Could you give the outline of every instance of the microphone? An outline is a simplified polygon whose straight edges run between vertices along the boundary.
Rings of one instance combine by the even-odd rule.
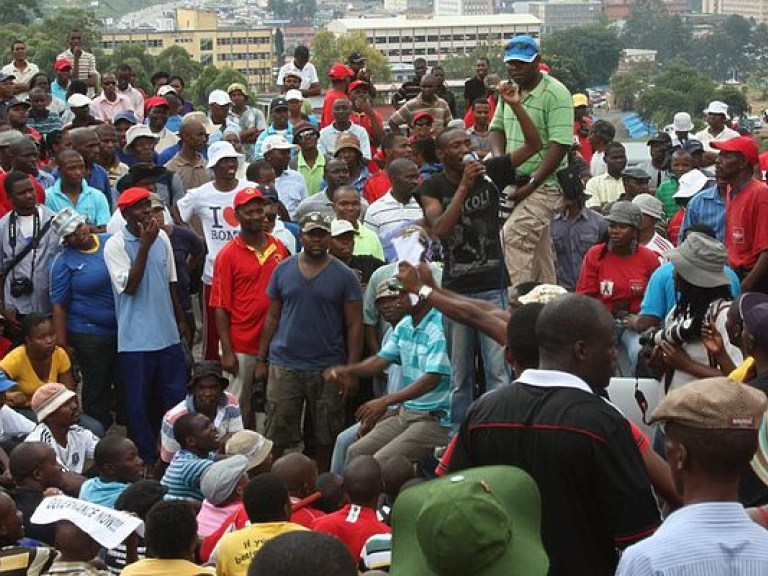
[[[482,162],[476,153],[473,150],[472,152],[465,154],[462,159],[463,164],[467,165],[472,162]],[[489,184],[495,187],[495,184],[491,178],[484,172],[481,177]]]

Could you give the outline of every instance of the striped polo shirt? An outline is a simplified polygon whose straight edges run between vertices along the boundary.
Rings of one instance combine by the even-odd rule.
[[[540,166],[552,143],[558,143],[570,148],[573,140],[573,110],[571,94],[563,84],[548,74],[543,74],[540,83],[530,92],[524,93],[523,106],[538,130],[544,145],[543,149],[517,168],[521,174],[533,174]],[[523,145],[524,139],[521,127],[512,109],[501,100],[490,125],[490,130],[503,131],[506,137],[506,151],[510,152]],[[553,174],[544,181],[548,184],[556,184],[556,176]],[[565,168],[567,164],[567,154],[561,163],[560,168]]]
[[[204,472],[213,464],[213,460],[201,458],[187,449],[180,449],[174,456],[160,482],[169,489],[165,499],[192,499],[200,501],[204,500],[200,485],[201,478]]]
[[[379,357],[402,366],[401,389],[407,387],[427,373],[440,375],[439,383],[431,390],[417,398],[404,402],[403,407],[408,410],[427,412],[444,411],[440,422],[447,426],[450,422],[450,390],[451,368],[443,325],[443,315],[436,309],[431,308],[418,324],[414,325],[412,315],[406,315],[394,329],[391,336],[378,353]]]

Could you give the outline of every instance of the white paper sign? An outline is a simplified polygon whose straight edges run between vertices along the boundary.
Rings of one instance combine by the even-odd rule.
[[[44,498],[31,517],[31,523],[36,524],[49,524],[64,520],[70,521],[105,548],[111,549],[123,542],[135,530],[142,537],[144,532],[144,524],[142,520],[127,513],[115,510],[79,499],[61,495]]]
[[[413,233],[405,236],[397,236],[392,239],[392,244],[395,250],[398,261],[404,261],[416,267],[418,267],[425,248],[418,233]]]

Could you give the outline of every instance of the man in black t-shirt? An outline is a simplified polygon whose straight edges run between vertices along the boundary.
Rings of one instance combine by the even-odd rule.
[[[659,522],[659,514],[647,474],[627,421],[615,408],[597,395],[610,381],[616,362],[614,326],[612,316],[595,300],[579,295],[565,295],[547,304],[536,322],[536,337],[539,343],[539,370],[525,370],[516,381],[480,398],[470,409],[457,437],[441,462],[450,474],[472,466],[507,465],[522,468],[534,478],[540,490],[542,507],[542,538],[550,559],[550,576],[613,576],[618,562],[617,549],[622,549],[652,534]]]
[[[445,169],[422,183],[414,194],[421,199],[425,218],[443,243],[445,258],[443,287],[461,294],[490,302],[503,309],[507,306],[508,275],[505,270],[500,235],[502,224],[500,216],[503,190],[515,181],[515,168],[542,148],[541,137],[522,106],[519,94],[513,85],[506,83],[500,88],[500,96],[519,118],[525,141],[523,146],[506,155],[491,159],[486,164],[472,158],[470,137],[464,130],[451,129],[441,132],[436,139],[437,155]],[[475,372],[476,354],[482,354],[486,389],[490,390],[509,382],[509,368],[505,361],[502,347],[490,338],[469,327],[446,319],[446,333],[452,366],[452,426],[457,429],[474,395],[477,380]]]
[[[479,57],[475,65],[476,75],[465,82],[464,87],[464,110],[468,110],[474,101],[479,98],[484,98],[486,94],[485,79],[489,71],[490,63],[488,57]]]

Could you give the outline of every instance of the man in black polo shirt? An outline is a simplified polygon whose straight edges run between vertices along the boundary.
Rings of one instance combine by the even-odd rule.
[[[594,300],[578,295],[567,295],[547,304],[537,320],[536,335],[539,342],[540,370],[525,370],[516,382],[485,395],[470,407],[451,453],[442,461],[449,472],[471,467],[501,464],[516,466],[526,470],[537,481],[542,501],[542,537],[551,562],[550,576],[606,576],[614,574],[618,561],[617,551],[651,534],[659,523],[659,515],[648,478],[628,424],[618,411],[595,394],[608,385],[616,360],[614,326],[610,314]]]

